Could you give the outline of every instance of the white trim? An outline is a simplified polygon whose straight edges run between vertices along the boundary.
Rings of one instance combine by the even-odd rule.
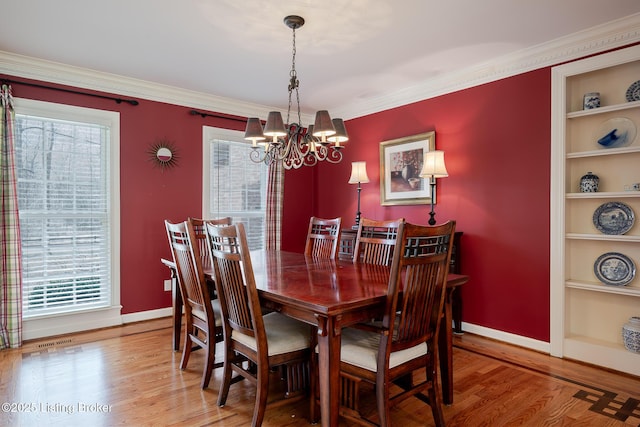
[[[554,65],[640,42],[640,13],[638,13],[524,50],[436,78],[431,78],[411,87],[374,97],[346,103],[341,107],[332,109],[334,115],[347,119],[359,117],[509,77],[540,68]],[[264,117],[276,107],[245,102],[112,74],[67,65],[0,51],[0,69],[4,74],[128,96],[246,117]],[[307,123],[313,122],[312,114],[304,112],[302,120]]]
[[[120,255],[120,114],[116,112],[20,98],[14,98],[16,114],[32,115],[49,118],[98,124],[110,127],[109,200],[111,252],[111,299],[109,307],[49,315],[40,317],[23,319],[23,339],[31,339],[118,325],[122,323],[120,315],[120,268],[121,264]]]
[[[551,145],[550,232],[550,348],[552,356],[571,358],[637,375],[640,371],[640,366],[637,362],[636,356],[620,347],[596,342],[585,337],[573,337],[567,332],[566,317],[567,309],[565,300],[567,283],[565,266],[566,240],[565,214],[566,194],[566,146],[567,92],[566,81],[570,77],[631,62],[636,62],[640,56],[640,45],[633,46],[551,68]]]
[[[426,80],[419,84],[391,93],[383,93],[377,97],[358,100],[338,108],[332,108],[332,114],[336,117],[352,118],[366,115],[477,86],[545,67],[551,66],[632,44],[640,41],[640,13],[629,16],[548,42],[454,72]]]
[[[563,346],[565,325],[564,309],[565,301],[564,285],[565,279],[565,254],[564,245],[565,225],[563,220],[555,220],[559,218],[565,218],[564,189],[565,173],[565,145],[564,141],[566,112],[564,108],[564,102],[566,94],[566,80],[556,68],[551,69],[551,117],[550,190],[550,265],[549,287],[550,297],[550,351],[553,356],[561,357],[565,354]]]
[[[122,323],[122,318],[120,314],[121,306],[84,312],[77,312],[47,317],[43,317],[32,319],[25,319],[23,322],[23,341],[28,340],[71,333],[121,325]]]
[[[166,307],[168,308],[163,308],[145,311],[126,314],[122,315],[122,323],[125,324],[157,319],[160,318],[169,317],[173,315],[173,311],[172,307]]]
[[[208,126],[203,126],[203,137],[202,141],[203,147],[203,156],[202,160],[203,164],[202,185],[203,190],[202,199],[202,218],[209,218],[210,216],[209,210],[210,202],[210,148],[211,146],[210,141],[214,139],[239,142],[243,141],[244,134],[240,131],[219,128]]]
[[[462,329],[467,332],[499,341],[548,354],[550,353],[550,347],[549,343],[510,333],[485,327],[463,322],[462,323]]]

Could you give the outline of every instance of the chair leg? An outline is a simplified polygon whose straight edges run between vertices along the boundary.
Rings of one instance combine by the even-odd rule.
[[[187,324],[185,325],[183,350],[180,367],[181,370],[185,370],[189,359],[190,355],[192,349],[191,330],[192,325],[187,320]]]
[[[225,350],[224,360],[223,367],[223,376],[220,387],[217,404],[221,407],[225,405],[228,396],[229,390],[232,380],[232,364],[234,360],[234,352],[231,350]]]
[[[209,322],[208,327],[206,331],[207,335],[205,338],[206,345],[204,349],[206,352],[206,356],[203,377],[201,386],[203,390],[208,387],[212,374],[213,369],[216,367],[215,362],[216,339],[215,330],[215,326]]]
[[[375,388],[378,412],[380,420],[380,426],[385,427],[391,427],[389,398],[389,388],[390,386],[389,381],[385,374],[385,370],[379,370],[382,372],[378,372],[378,377],[376,381],[376,386]]]
[[[256,398],[252,422],[252,427],[257,427],[261,426],[265,415],[269,386],[269,366],[265,359],[264,363],[259,363],[257,367],[257,383]]]
[[[445,427],[445,422],[444,417],[442,409],[442,394],[439,388],[437,380],[437,372],[427,369],[427,379],[431,379],[431,385],[428,390],[428,395],[433,417],[434,418],[434,422],[437,427]]]
[[[212,371],[214,366],[215,360],[215,342],[211,343],[209,339],[207,339],[207,344],[204,348],[206,355],[203,376],[201,383],[201,388],[205,390],[208,386],[212,375]]]

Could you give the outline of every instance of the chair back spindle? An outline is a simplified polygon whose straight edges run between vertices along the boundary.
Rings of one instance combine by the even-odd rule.
[[[403,239],[398,247],[397,273],[393,265],[387,299],[391,303],[383,322],[388,321],[387,327],[395,332],[392,336],[391,352],[412,347],[422,342],[430,342],[438,332],[444,302],[446,283],[455,227],[454,220],[441,225],[429,227],[405,223]],[[402,300],[398,301],[398,295],[402,295]],[[400,311],[399,317],[394,314]],[[397,322],[396,326],[391,322]]]
[[[228,322],[229,327],[242,333],[254,337],[259,334],[260,327],[253,322],[262,320],[258,296],[244,229],[244,224],[240,223],[235,226],[217,226],[210,224],[206,226],[216,279],[222,284],[217,289],[223,293],[218,295],[221,300],[221,307],[223,316]]]
[[[327,219],[312,217],[310,219],[305,248],[305,255],[318,259],[335,259],[339,240],[341,222],[341,218]]]
[[[390,265],[393,257],[395,247],[402,233],[402,228],[405,222],[404,218],[400,218],[395,220],[385,220],[381,221],[364,218],[360,221],[355,244],[353,262],[358,263],[384,265]]]
[[[188,220],[192,225],[194,232],[195,239],[197,243],[196,248],[196,253],[201,259],[203,268],[206,270],[213,269],[207,242],[207,237],[205,227],[205,223],[216,225],[228,225],[232,224],[232,217],[225,217],[205,220],[205,219],[189,217]]]

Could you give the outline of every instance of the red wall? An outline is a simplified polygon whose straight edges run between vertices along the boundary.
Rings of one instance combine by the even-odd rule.
[[[323,164],[286,173],[282,249],[303,251],[309,216],[314,215],[327,217],[342,216],[345,228],[353,225],[356,208],[356,186],[348,184],[351,161],[366,160],[370,182],[362,185],[362,214],[372,218],[405,218],[410,222],[427,223],[429,205],[381,207],[379,200],[379,142],[436,130],[436,147],[445,151],[449,177],[438,180],[437,220],[456,219],[459,231],[463,231],[462,270],[472,278],[463,289],[463,321],[545,341],[549,341],[549,230],[550,70],[547,68],[349,121],[347,127],[351,138],[343,152],[345,160],[337,165]],[[143,100],[136,107],[100,99],[14,84],[14,96],[116,111],[121,113],[121,300],[124,314],[156,309],[170,306],[170,293],[163,291],[162,283],[169,273],[160,263],[160,258],[170,256],[163,225],[164,218],[176,221],[201,214],[202,168],[202,125],[239,129],[240,123],[214,118],[189,115],[190,108]],[[174,142],[179,158],[177,167],[162,171],[149,160],[148,148],[160,137]]]
[[[362,184],[361,209],[363,216],[380,219],[404,217],[411,222],[426,224],[430,205],[381,207],[379,179],[379,142],[436,130],[436,149],[444,150],[449,177],[437,180],[436,220],[456,219],[458,231],[462,231],[462,271],[472,278],[463,288],[463,321],[549,342],[549,242],[550,132],[550,68],[535,71],[353,120],[347,123],[350,140],[345,151],[346,161],[338,165],[324,165],[319,169],[321,178],[318,187],[317,215],[326,217],[341,216],[348,227],[354,222],[357,200],[356,185],[347,185],[351,161],[366,160],[370,183]]]

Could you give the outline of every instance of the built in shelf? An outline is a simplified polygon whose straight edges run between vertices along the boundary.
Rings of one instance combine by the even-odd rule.
[[[568,199],[597,199],[620,198],[640,198],[640,191],[623,191],[621,192],[588,192],[570,193],[566,193],[565,197]]]
[[[572,233],[566,233],[566,239],[587,240],[609,241],[616,242],[626,242],[635,243],[640,242],[640,236],[628,235],[620,235],[598,234]]]
[[[595,157],[624,154],[638,152],[640,152],[640,146],[635,145],[635,146],[622,147],[618,148],[603,148],[595,150],[583,151],[567,153],[566,156],[567,159]]]
[[[567,118],[570,119],[601,114],[609,112],[621,111],[626,110],[632,109],[640,107],[640,101],[635,101],[622,104],[618,104],[596,108],[592,109],[582,110],[567,113]]]
[[[567,288],[578,289],[590,291],[621,295],[625,295],[637,297],[640,297],[640,288],[631,286],[621,286],[605,285],[601,283],[595,282],[579,281],[567,280],[565,284]]]
[[[633,353],[625,349],[622,344],[599,340],[574,334],[571,334],[564,339],[565,357],[590,363],[613,369],[618,371],[620,365],[627,366],[626,372],[630,374],[640,376],[640,354]]]

